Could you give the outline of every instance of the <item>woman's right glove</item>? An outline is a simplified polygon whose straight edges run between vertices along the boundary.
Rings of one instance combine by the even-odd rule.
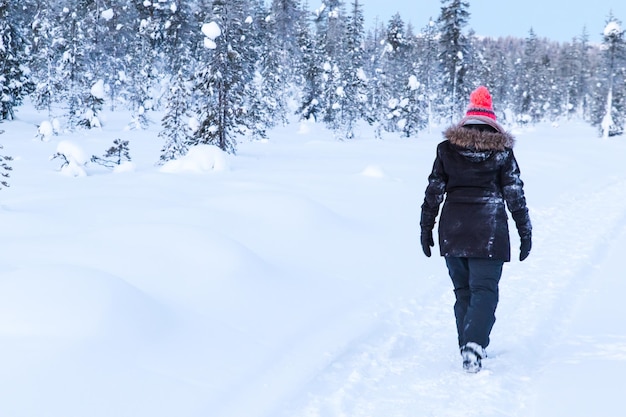
[[[434,243],[432,231],[423,231],[421,232],[421,236],[420,238],[423,251],[426,256],[429,257],[431,256],[431,247],[434,247]]]
[[[519,259],[520,261],[524,261],[528,256],[530,252],[532,245],[531,237],[529,236],[530,237],[525,237],[521,239],[520,251],[520,255]]]

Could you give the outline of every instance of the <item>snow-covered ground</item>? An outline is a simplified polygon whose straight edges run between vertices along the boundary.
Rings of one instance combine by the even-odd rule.
[[[452,307],[453,294],[442,258],[424,258],[419,245],[419,211],[441,128],[412,139],[375,140],[366,128],[357,140],[341,142],[319,126],[293,124],[271,132],[269,141],[240,143],[237,157],[204,152],[164,169],[155,165],[163,143],[157,138],[158,122],[145,131],[124,131],[129,114],[104,114],[101,129],[54,136],[44,141],[34,138],[44,116],[22,107],[16,121],[0,124],[3,153],[14,157],[9,189],[0,190],[0,415],[14,417],[270,417],[615,416],[623,411],[621,396],[626,365],[625,275],[622,257],[626,239],[626,137],[602,140],[590,126],[573,121],[516,130],[517,153],[534,227],[533,251],[527,261],[507,263],[501,285],[501,300],[484,370],[475,376],[463,373],[457,349]],[[88,162],[81,177],[59,172],[60,159],[48,160],[59,149],[81,149],[85,156],[102,156],[115,139],[129,140],[133,163],[117,173]],[[519,243],[513,228],[514,254]]]

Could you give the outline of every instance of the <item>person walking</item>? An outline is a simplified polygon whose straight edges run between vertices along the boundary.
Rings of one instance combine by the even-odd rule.
[[[515,223],[521,241],[519,258],[522,262],[528,257],[532,244],[532,228],[519,169],[513,150],[515,138],[497,122],[490,93],[486,87],[480,86],[471,93],[466,115],[458,123],[446,129],[443,133],[445,140],[439,144],[421,208],[421,244],[425,255],[430,258],[433,245],[433,230],[440,205],[444,201],[438,228],[440,254],[444,257],[453,285],[456,300],[454,306],[459,347],[465,371],[474,373],[480,371],[491,331],[496,320],[495,313],[498,302],[498,287],[504,263],[511,260],[507,207]]]

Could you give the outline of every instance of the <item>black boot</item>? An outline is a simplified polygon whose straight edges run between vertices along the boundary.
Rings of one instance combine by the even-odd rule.
[[[482,366],[481,361],[485,355],[484,349],[476,343],[472,342],[465,344],[461,349],[461,353],[463,360],[463,367],[466,372],[471,373],[476,373],[480,371]]]

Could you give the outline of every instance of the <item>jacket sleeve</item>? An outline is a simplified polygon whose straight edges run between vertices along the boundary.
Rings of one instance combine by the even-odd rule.
[[[511,151],[503,168],[501,180],[503,196],[511,213],[520,237],[522,239],[526,238],[531,239],[532,228],[523,188],[524,184],[520,177],[520,170],[512,150]]]
[[[425,197],[422,206],[420,225],[423,232],[431,232],[434,227],[436,217],[439,211],[439,207],[443,200],[448,179],[444,169],[440,155],[441,144],[437,149],[437,155],[433,165],[432,171],[428,178],[428,184],[425,193]]]

